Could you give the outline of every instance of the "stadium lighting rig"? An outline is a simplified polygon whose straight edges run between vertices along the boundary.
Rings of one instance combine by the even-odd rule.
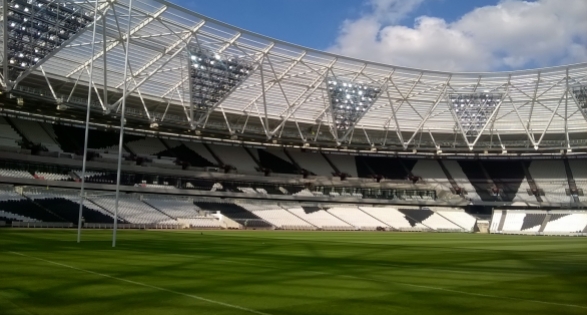
[[[356,124],[369,110],[381,94],[381,88],[366,84],[350,82],[330,78],[327,79],[328,93],[330,101],[330,110],[332,117],[334,132],[340,143],[344,141],[346,137],[354,128]]]
[[[7,0],[7,6],[8,10],[5,25],[5,30],[8,38],[6,55],[8,67],[8,80],[14,81],[25,71],[40,61],[82,29],[93,22],[93,12],[85,9],[78,5],[71,2],[58,2],[42,0]]]
[[[459,125],[466,136],[474,138],[478,136],[488,122],[495,111],[502,101],[503,97],[502,93],[479,92],[477,93],[470,93],[464,94],[456,93],[448,95],[449,106],[458,120]]]
[[[586,115],[587,113],[587,85],[577,85],[579,86],[574,86],[572,89],[573,94],[579,106],[583,111]]]
[[[198,124],[200,122],[241,83],[249,77],[254,70],[254,64],[237,57],[216,53],[208,49],[197,46],[189,46],[190,76],[191,109],[193,111],[192,123]]]

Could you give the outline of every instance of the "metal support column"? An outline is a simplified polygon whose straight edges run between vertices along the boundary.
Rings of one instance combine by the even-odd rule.
[[[261,79],[261,86],[263,95],[264,117],[265,126],[264,127],[267,138],[269,138],[273,135],[270,132],[268,117],[267,106],[267,102],[265,90],[264,70],[263,67],[264,58],[262,58],[260,62],[260,67],[259,67]]]
[[[569,70],[567,66],[566,73],[566,78],[565,99],[565,118],[564,123],[565,131],[566,149],[571,149],[569,133],[568,126],[568,116],[569,118],[568,111],[568,102],[570,90],[569,81]]]
[[[107,37],[106,33],[107,27],[106,23],[107,21],[106,16],[107,10],[104,10],[102,20],[103,24],[102,25],[102,31],[103,35],[102,39],[103,45],[102,44],[103,54],[103,97],[106,108],[108,108],[108,100],[107,67]]]
[[[10,91],[11,87],[10,83],[8,67],[8,40],[9,42],[8,33],[9,35],[8,28],[8,8],[9,8],[7,0],[3,0],[3,22],[2,20],[3,26],[3,70],[4,82],[6,91]]]
[[[185,48],[187,58],[186,59],[186,66],[184,67],[182,60],[183,60],[180,55],[180,66],[183,78],[183,70],[187,68],[186,74],[188,79],[189,103],[189,115],[188,119],[190,124],[190,129],[194,129],[198,127],[194,121],[194,106],[193,90],[192,92],[193,86],[193,79],[191,74],[193,65],[191,61],[191,54],[188,46],[186,44]],[[185,91],[183,88],[184,85],[182,83],[182,92],[185,93]]]
[[[117,226],[120,191],[121,172],[122,162],[122,156],[125,122],[125,110],[128,86],[127,81],[128,69],[128,65],[129,44],[131,35],[132,13],[132,0],[129,0],[128,21],[128,26],[127,30],[124,69],[124,80],[122,101],[121,105],[120,126],[120,133],[119,144],[118,161],[117,172],[116,187],[115,208],[113,228],[113,234],[112,247],[116,247]]]
[[[77,243],[81,243],[81,236],[82,218],[84,198],[85,186],[86,171],[87,155],[89,132],[89,124],[91,108],[92,90],[92,84],[93,62],[91,62],[89,70],[88,89],[88,95],[85,126],[84,145],[82,165],[82,173],[80,195],[79,210],[77,232]],[[97,19],[98,5],[98,1],[96,0],[95,4],[94,13],[94,22],[92,36],[92,42],[91,47],[92,55],[94,55],[95,49],[95,42]]]

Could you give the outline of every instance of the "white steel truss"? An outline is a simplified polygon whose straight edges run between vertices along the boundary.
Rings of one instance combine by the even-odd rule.
[[[15,1],[4,0],[1,28],[3,70],[0,74],[0,81],[5,92],[40,89],[49,90],[54,87],[42,86],[31,78],[43,76],[55,86],[59,82],[68,83],[72,90],[63,91],[58,89],[42,94],[67,103],[82,99],[81,88],[90,86],[96,95],[92,105],[94,109],[115,115],[123,101],[122,92],[126,86],[126,96],[137,101],[126,104],[131,117],[188,129],[194,125],[203,130],[227,130],[233,136],[261,135],[266,140],[303,144],[313,142],[322,146],[336,146],[343,142],[350,146],[376,147],[380,150],[464,150],[486,150],[494,147],[499,137],[497,148],[512,146],[531,151],[547,148],[587,148],[587,114],[580,88],[587,85],[587,63],[531,70],[488,73],[454,73],[416,69],[369,62],[305,48],[240,29],[162,0],[133,0],[129,9],[129,0],[87,0],[74,2],[81,11],[93,12],[97,2],[98,11],[95,28],[88,25],[19,76],[15,84],[6,84],[7,18],[6,5]],[[190,91],[190,73],[187,47],[197,46],[215,53],[245,60],[255,65],[252,73],[236,85],[201,117],[194,117]],[[361,114],[353,118],[352,127],[344,131],[328,132],[328,126],[338,129],[332,114],[328,77],[355,85],[364,82],[381,88],[381,92]],[[472,95],[485,92],[500,96],[491,103],[492,110],[483,111],[483,121],[464,126],[463,114],[446,105],[451,103],[450,95]],[[125,58],[128,50],[128,77],[124,78]],[[53,4],[74,3],[69,0],[52,0]],[[92,80],[88,75],[88,67],[93,62]],[[488,107],[481,104],[477,110]]]

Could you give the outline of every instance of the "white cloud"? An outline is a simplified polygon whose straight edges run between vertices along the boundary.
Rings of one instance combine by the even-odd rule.
[[[425,0],[369,0],[367,4],[371,7],[371,15],[383,22],[392,23],[396,23],[400,21],[405,18],[408,14],[417,8]]]
[[[460,71],[480,71],[500,69],[516,69],[587,61],[587,0],[539,0],[535,2],[529,2],[517,0],[504,0],[496,5],[477,8],[465,14],[455,21],[450,23],[441,18],[426,16],[417,17],[411,27],[402,26],[397,24],[421,4],[422,0],[368,0],[371,10],[356,20],[345,21],[335,44],[330,51],[350,56],[397,65],[439,70]]]

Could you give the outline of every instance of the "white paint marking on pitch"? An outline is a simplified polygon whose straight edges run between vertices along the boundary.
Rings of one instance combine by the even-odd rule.
[[[260,265],[258,264],[249,263],[231,260],[221,259],[222,260],[217,260],[215,261],[226,262],[237,264],[252,266],[256,267],[260,267]],[[295,270],[296,273],[308,273],[326,275],[331,275],[331,274],[324,272],[308,270]],[[270,266],[266,266],[268,267],[263,267],[266,268],[275,269],[279,270],[283,270],[283,268],[281,268]]]
[[[511,297],[494,295],[475,293],[456,290],[422,285],[418,285],[400,282],[387,281],[378,279],[374,279],[347,275],[339,275],[325,272],[313,271],[305,271],[319,274],[343,277],[369,281],[394,284],[418,288],[456,293],[460,294],[499,299],[503,299],[543,304],[587,309],[587,306],[568,304],[526,299]],[[167,289],[129,280],[74,267],[67,265],[31,256],[16,252],[8,252],[10,253],[46,262],[52,264],[108,278],[154,289],[184,296],[204,301],[261,315],[272,315],[270,314],[230,304],[180,292]],[[259,267],[258,264],[239,262],[231,260],[221,260],[230,263],[244,264]],[[179,256],[189,256],[187,255],[176,255]],[[268,267],[273,268],[279,269],[276,267]]]
[[[352,278],[362,280],[378,282],[394,284],[425,289],[443,291],[468,295],[500,299],[507,299],[511,300],[528,302],[537,303],[560,306],[573,307],[578,308],[587,309],[587,306],[576,305],[570,304],[566,304],[551,302],[518,298],[503,296],[492,295],[468,292],[444,288],[427,286],[423,285],[418,285],[400,282],[388,281],[383,280],[360,277],[348,275],[339,275],[325,272],[313,271],[305,271],[312,273],[333,276],[339,276],[348,278]],[[232,263],[247,265],[259,267],[259,264],[248,263],[231,260],[219,260],[222,261]],[[276,267],[270,267],[265,266],[263,267],[268,268],[281,269]]]
[[[448,292],[461,294],[475,296],[499,299],[506,299],[510,300],[527,302],[536,303],[559,306],[572,307],[576,308],[587,309],[587,306],[560,303],[526,299],[511,297],[494,295],[475,293],[444,288],[421,285],[412,284],[401,282],[388,281],[377,279],[367,278],[348,275],[339,275],[331,273],[326,272],[312,271],[306,271],[311,273],[333,276],[338,276],[348,278],[385,283],[400,285],[418,288]],[[232,260],[220,260],[222,261],[232,263],[255,266],[260,267],[260,265],[251,263],[240,262]],[[281,268],[269,266],[261,266],[265,268],[281,269]]]
[[[421,268],[418,270],[430,270],[446,272],[465,274],[472,274],[489,273],[491,272],[477,271],[473,272],[456,270],[436,268],[426,267],[428,268]],[[259,266],[267,268],[280,269],[284,269],[280,267],[270,266],[262,266],[258,264],[242,262],[241,261],[229,260],[223,259],[225,260],[214,260],[217,261],[221,261],[245,265],[249,265],[259,267]],[[172,256],[192,258],[197,257],[214,257],[211,255],[204,255],[200,254],[196,255],[192,254],[166,254]],[[384,263],[379,264],[372,264],[372,265],[384,267],[392,267],[396,268],[407,269],[404,266]],[[534,275],[534,273],[521,273],[518,272],[514,273],[509,273],[506,275],[512,275],[512,274],[525,276],[530,275]],[[264,260],[249,258],[245,258],[249,260],[263,261]],[[350,264],[353,266],[358,266],[360,265],[354,264]],[[320,272],[308,271],[311,272],[318,273]]]
[[[147,284],[126,279],[116,277],[88,270],[83,269],[60,263],[16,252],[10,251],[9,253],[45,262],[51,264],[63,267],[82,272],[99,276],[144,287],[175,294],[187,297],[206,302],[244,311],[260,315],[271,315],[271,314],[247,308],[206,298],[194,295],[184,293]]]
[[[494,295],[475,293],[444,288],[412,284],[400,282],[387,281],[383,280],[367,278],[360,277],[347,275],[340,275],[341,277],[352,278],[362,280],[372,281],[386,283],[402,285],[406,286],[426,289],[433,290],[444,291],[453,293],[457,293],[467,295],[485,297],[499,299],[505,299],[519,301],[537,303],[550,305],[572,307],[576,308],[587,309],[587,306],[560,303],[535,300],[526,299],[511,297]]]

